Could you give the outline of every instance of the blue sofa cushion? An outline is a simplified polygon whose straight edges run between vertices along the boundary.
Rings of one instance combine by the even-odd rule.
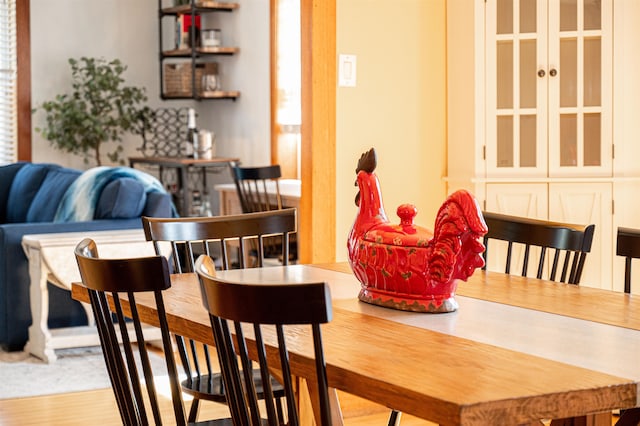
[[[24,162],[20,162],[18,163],[14,163],[0,167],[0,223],[6,223],[8,198],[12,183],[16,174],[26,163]]]
[[[96,207],[94,219],[111,219],[140,217],[146,203],[147,196],[143,184],[132,178],[124,177],[108,183],[102,191]]]
[[[7,203],[6,223],[20,223],[27,222],[26,218],[31,204],[37,193],[49,170],[60,168],[60,166],[49,164],[36,164],[30,163],[24,165],[16,174],[12,182]]]
[[[26,222],[32,223],[35,222],[52,222],[61,199],[67,189],[80,175],[82,171],[65,168],[57,168],[49,171],[46,176],[41,186],[32,202],[27,214]]]
[[[173,206],[170,194],[157,192],[149,192],[147,195],[147,202],[141,216],[158,217],[164,217],[169,218],[178,216]]]

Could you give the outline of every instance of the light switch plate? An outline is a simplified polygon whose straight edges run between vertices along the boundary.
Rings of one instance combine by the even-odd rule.
[[[356,55],[339,54],[339,81],[338,83],[339,87],[356,87]]]

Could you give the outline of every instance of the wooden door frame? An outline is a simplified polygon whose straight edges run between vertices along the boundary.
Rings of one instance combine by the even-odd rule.
[[[270,135],[271,164],[279,164],[278,149],[278,138],[279,130],[277,120],[278,94],[278,69],[277,65],[278,53],[278,32],[279,0],[270,0],[270,62],[269,66],[270,72]]]
[[[336,245],[336,187],[336,0],[315,1],[311,0],[300,0],[301,28],[302,112],[301,141],[301,182],[302,188],[299,215],[299,262],[304,263],[322,263],[335,261]],[[276,50],[277,46],[276,7],[277,0],[271,0],[271,65],[271,142],[272,162],[277,162],[277,129],[275,121],[277,103],[275,93],[277,82]]]
[[[302,137],[301,160],[302,194],[300,212],[300,261],[305,263],[335,262],[336,228],[336,189],[336,34],[336,0],[315,1],[311,0],[301,0],[302,98]]]

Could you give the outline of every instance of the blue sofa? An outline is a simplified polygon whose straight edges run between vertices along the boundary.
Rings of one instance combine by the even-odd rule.
[[[28,338],[28,328],[31,324],[28,262],[21,245],[22,235],[48,233],[141,228],[140,216],[167,217],[176,216],[170,196],[156,179],[145,173],[124,167],[96,168],[84,172],[52,164],[19,162],[0,167],[0,344],[6,351],[22,350]],[[49,329],[87,324],[86,314],[79,303],[71,299],[69,292],[49,284]]]

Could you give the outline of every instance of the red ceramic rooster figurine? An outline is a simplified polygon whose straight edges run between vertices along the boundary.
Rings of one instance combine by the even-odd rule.
[[[484,265],[482,255],[486,247],[478,240],[488,231],[476,199],[468,192],[460,190],[450,195],[438,211],[433,232],[412,223],[417,211],[412,204],[404,204],[398,207],[399,224],[391,224],[385,214],[378,179],[374,172],[377,162],[375,150],[373,148],[361,156],[356,171],[359,190],[356,200],[358,213],[348,238],[348,252],[350,265],[355,275],[363,285],[358,298],[365,302],[402,310],[426,312],[454,312],[458,306],[454,298],[458,279],[466,281],[475,269]]]

